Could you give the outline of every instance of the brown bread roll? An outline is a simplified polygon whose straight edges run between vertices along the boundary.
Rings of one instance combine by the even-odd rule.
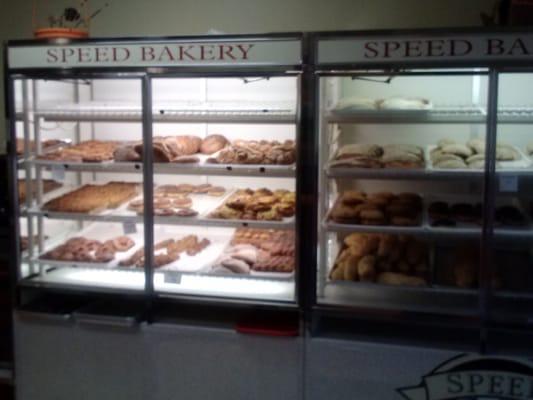
[[[200,148],[201,153],[210,155],[226,147],[229,143],[227,139],[223,135],[217,134],[213,134],[207,136],[202,142]]]

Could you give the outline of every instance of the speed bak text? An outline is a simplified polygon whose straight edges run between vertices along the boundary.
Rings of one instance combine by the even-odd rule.
[[[145,64],[151,62],[162,63],[184,63],[217,61],[222,62],[242,61],[249,60],[254,44],[244,43],[219,43],[215,44],[182,44],[164,45],[158,44],[129,47],[86,46],[74,47],[56,47],[47,49],[46,60],[49,65],[58,65],[76,63],[88,64],[109,63],[119,63],[129,61],[134,61]]]

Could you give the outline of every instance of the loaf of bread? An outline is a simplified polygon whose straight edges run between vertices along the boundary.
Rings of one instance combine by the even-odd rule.
[[[210,155],[226,147],[229,143],[227,139],[223,135],[217,134],[212,134],[203,139],[200,149],[201,153],[205,154]]]

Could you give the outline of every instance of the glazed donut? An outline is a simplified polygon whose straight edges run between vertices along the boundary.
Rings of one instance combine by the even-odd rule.
[[[154,209],[154,215],[157,216],[170,216],[174,215],[174,210],[173,212],[172,208],[164,207],[166,208],[158,208]]]
[[[132,239],[127,236],[120,236],[112,240],[113,246],[115,250],[119,252],[123,252],[128,250],[132,248],[135,244],[135,243]]]
[[[165,198],[154,198],[153,204],[154,208],[159,208],[161,209],[169,207],[171,205],[171,201],[169,199]]]
[[[88,240],[85,245],[87,249],[89,252],[93,251],[97,251],[102,245],[102,243],[96,240]]]
[[[192,201],[190,198],[186,197],[177,197],[179,198],[174,198],[172,201],[173,206],[177,207],[178,208],[190,208],[192,205]]]
[[[190,217],[198,215],[198,212],[192,209],[188,208],[181,208],[175,212],[175,215],[182,217]]]
[[[206,184],[208,183],[204,184],[196,185],[193,191],[193,193],[198,194],[206,194],[212,186],[211,184]]]
[[[115,250],[114,245],[104,244],[95,252],[94,257],[97,262],[106,263],[112,261],[115,257]]]
[[[81,252],[73,253],[74,259],[75,261],[84,262],[93,262],[94,260],[90,253],[87,251],[79,251]]]
[[[221,196],[226,192],[225,188],[218,186],[214,186],[210,188],[209,188],[207,192],[208,195],[211,196],[217,196],[215,197]]]
[[[184,193],[186,194],[194,192],[195,186],[191,184],[180,184],[176,186],[176,192],[179,193]]]

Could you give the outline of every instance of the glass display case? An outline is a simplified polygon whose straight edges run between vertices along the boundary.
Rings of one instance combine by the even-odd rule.
[[[299,162],[302,45],[300,35],[273,37],[233,37],[168,39],[164,41],[76,42],[69,43],[17,42],[9,45],[8,91],[10,95],[11,147],[18,183],[18,222],[21,250],[17,269],[20,287],[53,288],[113,292],[124,291],[158,296],[201,297],[293,304],[297,303],[298,245],[296,238],[299,216],[297,175]]]
[[[502,50],[525,38],[509,33],[489,37],[479,32],[446,32],[429,30],[414,32],[366,32],[317,34],[314,48],[316,64],[319,197],[317,219],[318,253],[315,306],[321,309],[360,309],[450,316],[484,324],[490,315],[509,315],[519,311],[509,301],[513,299],[522,305],[522,318],[527,314],[527,299],[531,290],[530,278],[528,180],[531,170],[527,131],[533,114],[527,99],[528,73],[502,74],[496,69],[503,65],[524,65],[528,56],[495,51],[496,40]]]
[[[532,158],[533,151],[531,133],[531,125],[533,121],[533,108],[529,92],[533,79],[530,69],[502,67],[494,72],[494,86],[497,90],[498,95],[494,105],[497,110],[497,121],[494,138],[496,161],[494,166],[495,176],[491,189],[494,200],[490,205],[493,224],[491,232],[488,270],[486,279],[493,285],[487,285],[486,302],[490,320],[498,326],[505,325],[521,325],[530,323],[531,315],[533,283],[531,271],[532,263],[531,253],[532,183],[533,166]],[[514,157],[516,153],[525,160],[523,165],[517,165],[513,168],[506,168],[502,159]],[[505,223],[513,225],[513,230],[506,229]],[[506,147],[507,142],[511,144],[512,148]]]

